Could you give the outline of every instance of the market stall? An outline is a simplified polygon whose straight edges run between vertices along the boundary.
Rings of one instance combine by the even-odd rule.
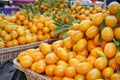
[[[2,11],[0,15],[0,80],[119,80],[120,78],[120,2],[110,1],[108,5],[108,0],[101,1],[91,0],[35,0],[13,0],[10,2],[11,6],[10,5],[2,7]]]

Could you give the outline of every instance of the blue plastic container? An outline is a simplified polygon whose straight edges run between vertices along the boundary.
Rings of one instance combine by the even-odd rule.
[[[16,12],[20,10],[19,8],[3,8],[3,12],[5,15],[9,14],[13,14],[11,13]]]

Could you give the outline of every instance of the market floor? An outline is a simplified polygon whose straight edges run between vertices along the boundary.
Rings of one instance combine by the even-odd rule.
[[[15,69],[13,66],[12,60],[10,61],[9,61],[3,64],[0,64],[0,80],[26,80],[26,78],[24,74],[25,73],[23,73],[20,71]]]

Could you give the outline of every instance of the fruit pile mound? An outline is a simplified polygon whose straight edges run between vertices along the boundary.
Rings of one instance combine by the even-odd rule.
[[[31,69],[32,70],[38,73],[43,74],[52,79],[53,80],[119,80],[120,78],[120,70],[119,72],[120,64],[120,25],[118,15],[116,11],[111,9],[115,8],[116,4],[117,5],[116,9],[118,12],[120,8],[120,4],[116,2],[113,2],[108,6],[109,14],[99,13],[97,13],[93,15],[91,20],[84,20],[79,24],[75,24],[72,26],[70,28],[67,32],[67,36],[65,39],[56,41],[51,44],[45,43],[41,43],[37,49],[29,49],[25,51],[20,53],[18,56],[18,60],[20,63],[22,67]]]
[[[0,48],[10,47],[15,46],[27,44],[39,41],[45,40],[46,39],[55,38],[58,36],[53,33],[56,27],[56,26],[49,17],[42,16],[42,15],[32,19],[32,22],[29,22],[26,16],[24,16],[21,12],[17,12],[15,16],[9,17],[7,16],[1,17],[2,19],[0,22]]]

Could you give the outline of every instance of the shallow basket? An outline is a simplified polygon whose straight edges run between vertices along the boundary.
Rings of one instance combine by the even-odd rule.
[[[18,61],[16,57],[13,61],[13,64],[15,68],[25,73],[27,80],[51,80],[51,79],[41,74],[39,74],[29,69],[26,69],[21,66]]]
[[[41,42],[46,42],[50,44],[59,39],[56,39],[58,38],[54,39],[50,39],[43,41],[33,43],[24,45],[17,46],[13,47],[0,49],[0,64],[1,64],[16,57],[17,57],[17,55],[21,52],[31,48],[37,48]]]

